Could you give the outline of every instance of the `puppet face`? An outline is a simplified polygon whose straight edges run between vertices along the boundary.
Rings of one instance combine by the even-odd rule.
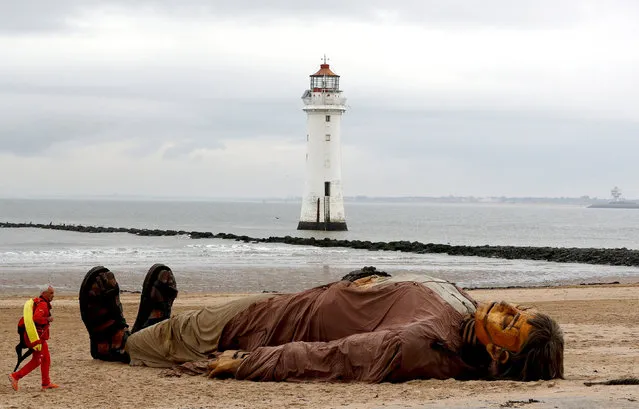
[[[513,353],[519,352],[527,340],[532,326],[527,321],[535,316],[535,311],[529,310],[524,310],[506,302],[493,302],[480,305],[475,314],[475,326],[477,338],[481,343],[487,346],[492,345]]]

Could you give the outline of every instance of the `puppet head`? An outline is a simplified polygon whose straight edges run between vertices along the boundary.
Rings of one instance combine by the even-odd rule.
[[[505,302],[494,302],[480,305],[475,314],[475,328],[477,339],[485,346],[493,361],[493,371],[495,376],[512,379],[529,380],[563,378],[563,356],[564,344],[562,331],[554,320],[547,316],[534,310],[521,308]]]

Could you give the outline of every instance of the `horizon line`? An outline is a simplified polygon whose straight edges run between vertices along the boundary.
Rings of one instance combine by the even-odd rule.
[[[297,201],[302,201],[302,196],[221,196],[217,197],[211,196],[177,196],[109,194],[107,195],[0,195],[0,200],[105,200],[131,200],[196,201]],[[463,201],[492,201],[527,200],[566,201],[601,201],[610,200],[610,198],[601,198],[594,196],[583,195],[579,196],[516,196],[494,195],[481,196],[471,195],[443,195],[439,196],[405,195],[355,195],[351,196],[344,196],[344,200],[354,201],[381,200],[399,200],[404,201],[408,200]]]

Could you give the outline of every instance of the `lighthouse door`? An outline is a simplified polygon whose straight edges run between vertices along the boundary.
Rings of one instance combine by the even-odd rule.
[[[330,222],[330,192],[331,182],[325,182],[324,185],[324,191],[325,189],[324,195],[324,216],[325,228]]]

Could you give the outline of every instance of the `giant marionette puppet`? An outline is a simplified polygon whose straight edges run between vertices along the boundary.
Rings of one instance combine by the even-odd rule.
[[[293,294],[260,294],[171,316],[171,306],[177,295],[175,277],[167,266],[159,264],[152,267],[146,276],[135,326],[130,333],[122,314],[118,286],[113,273],[104,267],[96,267],[87,273],[80,291],[80,304],[83,320],[89,332],[92,358],[193,372],[207,372],[209,376],[261,381],[315,380],[328,381],[400,382],[415,379],[506,379],[526,381],[563,377],[563,335],[557,323],[545,314],[504,302],[479,303],[455,285],[444,280],[423,276],[417,281],[401,281],[375,273],[358,279],[346,279]]]

